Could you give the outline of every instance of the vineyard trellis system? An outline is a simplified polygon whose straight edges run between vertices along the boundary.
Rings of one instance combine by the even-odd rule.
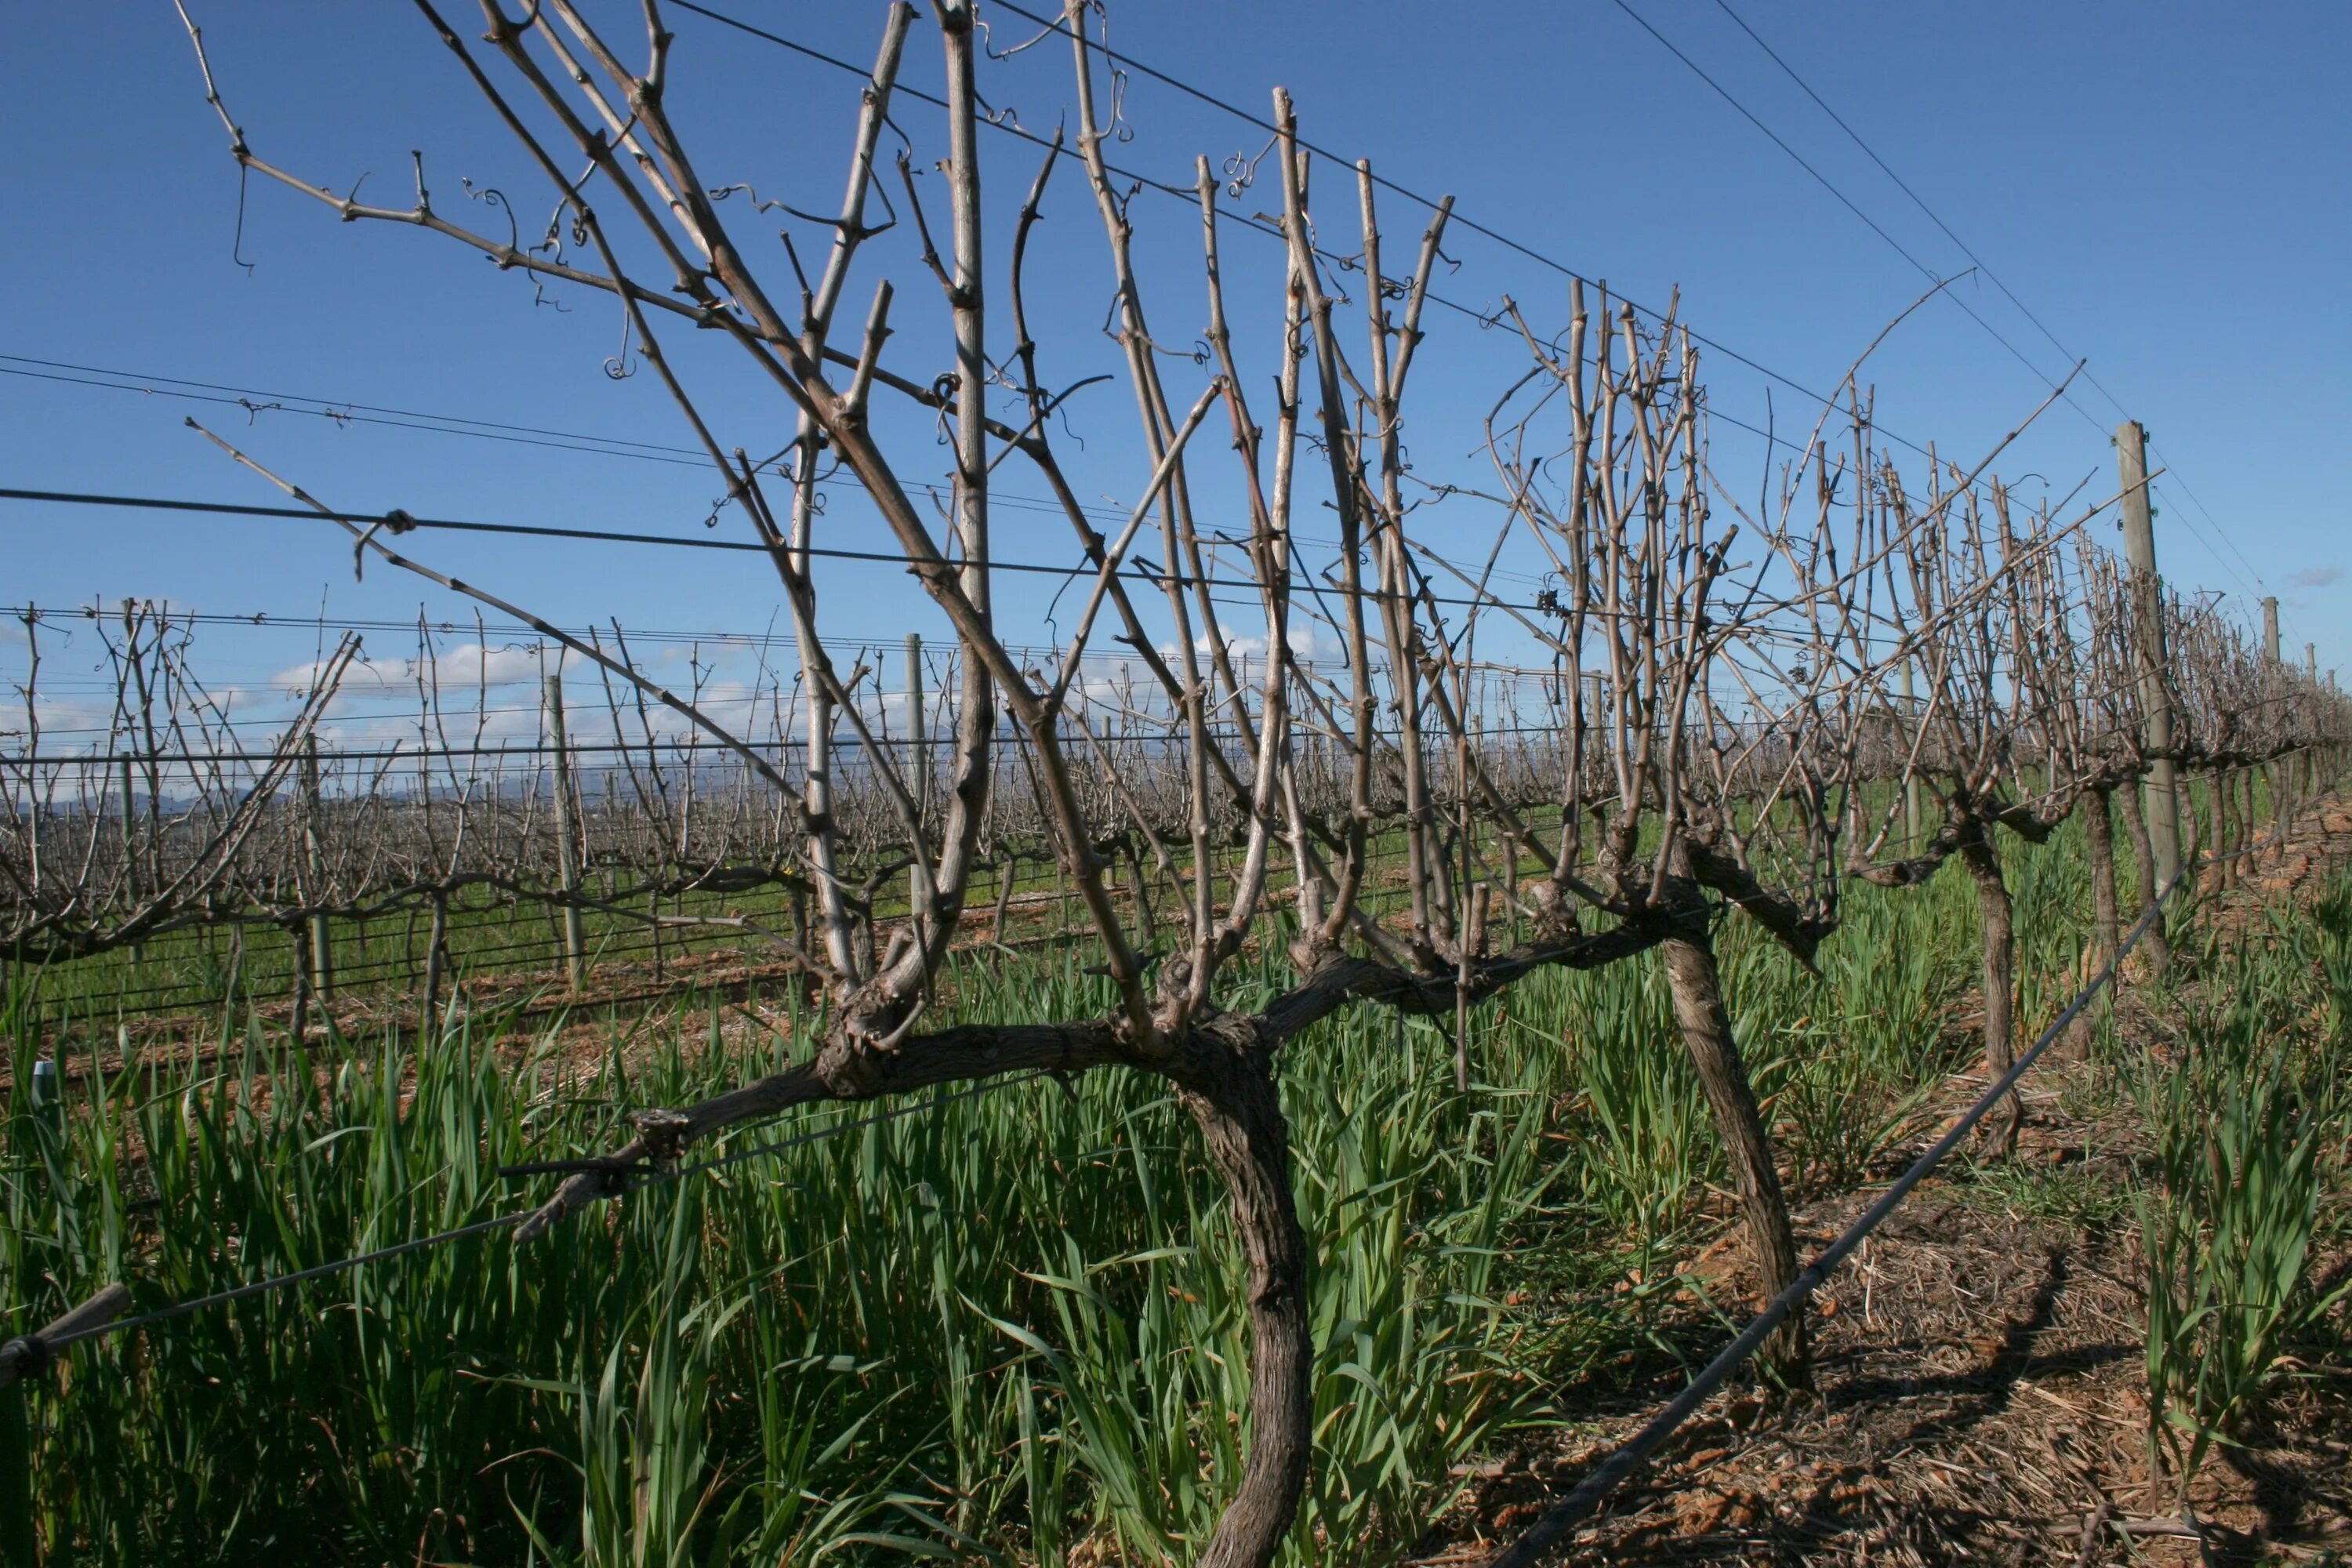
[[[1958,860],[1978,896],[1988,1078],[2015,1074],[2016,936],[2009,866],[2086,807],[2094,886],[2116,886],[2108,810],[2123,813],[2146,931],[2179,866],[2235,868],[2252,839],[2261,771],[2279,820],[2338,775],[2352,721],[2341,695],[2096,544],[2086,525],[2118,507],[2144,526],[2148,474],[2127,460],[2111,496],[2026,501],[1994,472],[2015,431],[1969,464],[1905,465],[1877,429],[1861,357],[1749,503],[1714,466],[1696,337],[1574,280],[1558,321],[1507,297],[1490,322],[1525,358],[1486,405],[1482,482],[1443,487],[1450,507],[1486,509],[1491,550],[1431,548],[1404,437],[1452,205],[1440,201],[1402,267],[1384,258],[1377,178],[1310,153],[1279,90],[1263,179],[1280,255],[1249,266],[1224,253],[1223,182],[1197,163],[1202,352],[1171,356],[1151,325],[1129,188],[1104,157],[1117,121],[1085,0],[1070,0],[1074,124],[1046,142],[1004,242],[982,197],[977,19],[967,0],[936,0],[946,154],[934,178],[883,153],[915,7],[894,5],[861,97],[837,215],[783,214],[826,246],[817,265],[757,259],[737,234],[772,207],[701,167],[666,94],[672,39],[654,5],[640,64],[566,0],[509,16],[492,0],[478,42],[419,7],[555,204],[545,244],[470,228],[434,205],[420,155],[413,204],[375,207],[312,182],[248,142],[190,19],[203,84],[240,170],[354,221],[423,228],[533,279],[609,300],[775,573],[790,635],[745,696],[665,682],[621,629],[568,630],[527,607],[531,590],[462,581],[420,557],[418,518],[343,510],[211,431],[222,454],[349,537],[353,561],[410,574],[530,631],[546,668],[543,735],[494,738],[487,674],[443,683],[429,624],[406,668],[414,743],[345,746],[321,738],[363,652],[356,632],[320,650],[290,720],[262,745],[197,671],[190,625],[152,604],[90,616],[113,684],[102,737],[68,755],[42,741],[42,613],[27,607],[22,746],[0,760],[1,949],[27,996],[81,969],[122,982],[66,1003],[106,1016],[184,998],[137,994],[139,969],[173,942],[226,941],[210,1006],[285,989],[298,1040],[337,993],[391,979],[415,987],[427,1039],[455,971],[556,966],[575,991],[591,981],[587,920],[647,945],[716,938],[791,975],[814,1001],[807,1059],[688,1106],[640,1108],[618,1148],[551,1159],[555,1188],[511,1226],[519,1247],[741,1127],[803,1106],[1115,1068],[1162,1079],[1195,1123],[1240,1245],[1249,1329],[1247,1456],[1198,1562],[1218,1568],[1271,1563],[1296,1520],[1313,1451],[1307,1268],[1275,1061],[1318,1022],[1361,1007],[1450,1022],[1465,1084],[1469,1013],[1541,970],[1594,970],[1657,952],[1777,1321],[1758,1353],[1781,1384],[1810,1377],[1796,1242],[1766,1121],[1742,1057],[1716,949],[1723,919],[1749,921],[1807,968],[1837,932],[1847,882],[1916,887]],[[1114,300],[1109,329],[1139,418],[1136,503],[1113,523],[1079,503],[1055,435],[1062,400],[1025,286],[1048,190],[1066,162],[1098,221]],[[1117,999],[1106,1014],[947,1023],[950,963],[978,931],[1082,943]],[[1065,635],[1041,649],[1005,639],[989,500],[1005,466],[1051,491],[1073,531]],[[885,649],[829,639],[846,614],[821,570],[844,526],[882,533],[950,637],[884,690]],[[765,460],[719,434],[745,415],[714,389],[722,352],[773,391],[760,427],[790,435]],[[1507,541],[1540,556],[1549,585],[1524,605],[1491,591]],[[1310,570],[1293,520],[1330,517],[1339,540],[1328,571]],[[1232,982],[1243,953],[1286,962],[1289,983],[1266,995]],[[1997,1152],[2017,1138],[2018,1100],[1997,1092],[1984,1107]],[[818,487],[846,478],[872,514],[845,526]],[[271,932],[289,974],[256,978],[246,932]],[[2095,956],[2110,973],[2123,940],[2112,901],[2096,910]],[[466,951],[489,910],[538,934]],[[945,442],[953,468],[936,519],[920,476]],[[2196,773],[2214,805],[2180,816],[2170,790]],[[397,920],[397,956],[347,950]],[[1480,657],[1480,640],[1536,650],[1510,666]],[[2175,817],[2210,827],[2204,844],[2172,843]],[[934,289],[938,312],[919,324],[904,302]],[[575,745],[581,711],[612,735]]]

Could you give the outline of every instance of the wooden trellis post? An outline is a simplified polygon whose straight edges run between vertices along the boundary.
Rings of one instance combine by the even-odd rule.
[[[2164,635],[2162,589],[2156,564],[2146,464],[2146,430],[2136,421],[2126,421],[2116,432],[2120,482],[2123,494],[2123,528],[2137,626],[2135,638],[2147,750],[2157,754],[2151,759],[2146,790],[2146,816],[2158,886],[2162,889],[2178,878],[2181,871],[2177,767],[2169,753],[2173,744],[2173,720]]]
[[[310,988],[322,1006],[332,1001],[333,963],[330,916],[320,906],[325,901],[327,888],[325,863],[319,826],[320,791],[317,737],[306,736],[301,766],[301,782],[304,807],[303,838],[306,873],[310,880],[305,900],[313,906],[308,921]]]
[[[2273,687],[2283,670],[2278,598],[2272,595],[2263,599],[2265,688]],[[2293,775],[2292,762],[2273,763],[2263,770],[2268,779],[2271,794],[2271,809],[2274,821],[2283,815],[2285,795]],[[2252,823],[2251,816],[2248,824],[2250,840]]]
[[[909,632],[905,638],[905,676],[910,783],[917,822],[926,822],[928,815],[930,768],[927,746],[925,681],[920,635]],[[919,852],[910,869],[909,918],[922,906],[921,883],[930,874]],[[882,661],[877,648],[877,665]]]
[[[577,895],[581,879],[580,852],[573,806],[572,783],[567,748],[562,678],[560,671],[545,677],[545,721],[552,762],[553,793],[561,887],[569,899]],[[567,901],[562,908],[562,937],[566,984],[576,993],[584,984],[584,943],[582,914],[578,903]]]
[[[121,800],[121,842],[124,870],[124,900],[127,908],[138,908],[140,889],[134,833],[133,809],[134,789],[133,759],[127,750],[120,759]],[[131,962],[135,966],[143,963],[144,943],[134,943],[131,950]]]
[[[110,1285],[32,1336],[14,1338],[0,1345],[0,1564],[7,1568],[39,1568],[40,1561],[34,1515],[28,1393],[22,1380],[45,1366],[53,1353],[43,1341],[103,1324],[119,1316],[131,1302],[128,1289],[120,1284]]]

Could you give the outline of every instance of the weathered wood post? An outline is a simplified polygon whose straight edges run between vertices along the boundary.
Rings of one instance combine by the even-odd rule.
[[[926,694],[920,635],[910,631],[905,637],[905,679],[909,775],[917,821],[923,824],[928,818],[930,769],[927,742]],[[922,904],[921,882],[930,874],[919,849],[910,871],[909,920]]]
[[[2306,795],[2315,797],[2324,786],[2322,778],[2318,746],[2315,744],[2306,753]],[[2305,646],[2305,679],[2316,687],[2317,674],[2315,657],[2315,642],[2307,642]]]
[[[121,844],[123,859],[124,897],[127,909],[134,910],[138,908],[140,884],[134,833],[134,787],[133,759],[127,750],[120,758],[121,802]],[[131,962],[135,966],[143,963],[144,943],[133,943],[131,949]]]
[[[562,909],[562,939],[566,982],[574,993],[584,984],[584,945],[581,909],[573,900],[580,889],[581,867],[571,769],[567,748],[562,678],[560,671],[544,677],[545,722],[551,756],[560,883],[567,900]]]
[[[2283,673],[2278,600],[2275,595],[2263,597],[2264,665],[2265,687],[2276,687]],[[2263,771],[2270,785],[2272,818],[2274,822],[2284,818],[2288,790],[2293,779],[2293,762],[2284,760],[2273,763]],[[2253,842],[2254,815],[2250,811],[2246,826],[2248,843]]]
[[[2146,820],[2159,893],[2179,877],[2181,868],[2177,770],[2172,755],[2173,720],[2162,616],[2161,581],[2157,570],[2146,464],[2146,431],[2137,421],[2126,421],[2116,432],[2126,551],[2135,614],[2138,622],[2135,639],[2145,730],[2144,745],[2151,756],[2146,788]]]
[[[1917,853],[1921,841],[1923,820],[1923,784],[1913,768],[1904,767],[1905,786],[1905,822],[1906,840],[1911,853]],[[1897,742],[1909,749],[1917,723],[1918,708],[1915,687],[1913,661],[1906,657],[1900,670],[1900,684],[1903,705],[1902,721],[1896,731]]]
[[[323,1007],[331,1002],[333,991],[333,963],[331,921],[323,907],[327,895],[326,869],[320,830],[320,795],[318,742],[315,732],[306,737],[300,774],[304,813],[303,839],[306,874],[310,885],[305,889],[305,901],[311,906],[308,920],[309,963],[308,975],[310,993]]]
[[[41,1561],[35,1527],[28,1390],[23,1380],[45,1367],[56,1352],[46,1341],[100,1326],[120,1316],[131,1303],[130,1292],[120,1283],[109,1286],[43,1328],[38,1334],[14,1338],[0,1345],[0,1563],[6,1568],[38,1568]],[[49,1560],[62,1563],[68,1555],[61,1544]]]

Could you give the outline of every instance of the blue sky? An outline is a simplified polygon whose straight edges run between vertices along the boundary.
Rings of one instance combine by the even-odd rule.
[[[688,434],[648,374],[613,380],[621,322],[601,300],[534,288],[429,234],[356,224],[258,179],[246,191],[237,263],[238,180],[169,4],[8,7],[0,36],[19,68],[1,253],[0,484],[28,488],[273,501],[180,422],[192,412],[338,507],[711,538],[746,536],[739,516],[705,529],[717,485],[693,465],[315,417],[74,384],[77,365],[677,447]],[[2352,51],[2352,9],[2337,5],[1732,5],[2153,432],[2161,461],[2159,552],[2174,583],[2221,592],[2251,621],[2260,591],[2282,597],[2288,642],[2352,673],[2338,452],[2347,421],[2352,130],[2337,79]],[[1676,289],[1697,331],[1807,387],[1820,388],[1926,286],[1921,274],[1609,0],[1460,8],[1391,4],[1114,4],[1111,42],[1262,114],[1276,82],[1297,96],[1306,135],[1653,305]],[[507,220],[467,191],[509,191],[527,233],[550,205],[459,70],[409,6],[194,3],[225,96],[259,153],[341,191],[405,203],[418,149],[438,208],[497,231]],[[209,611],[386,619],[464,613],[452,596],[379,569],[354,584],[347,547],[307,524],[97,511],[0,501],[0,600],[59,605],[152,595]],[[678,12],[673,99],[709,180],[812,206],[836,201],[856,83],[806,59]],[[755,557],[427,534],[417,552],[560,621],[756,636],[778,620],[776,585]],[[1970,462],[2037,403],[2069,358],[1988,280],[1973,278],[1906,322],[1868,371],[1885,427]],[[1947,274],[1968,265],[1952,242],[1709,0],[1633,0],[1639,13],[1766,121],[1918,259]],[[1110,368],[1105,247],[1076,168],[1062,167],[1048,202],[1030,304],[1056,380]],[[1423,473],[1486,477],[1472,441],[1510,346],[1463,313],[1435,309],[1408,426]],[[1193,155],[1255,154],[1264,133],[1146,80],[1130,83],[1118,161],[1189,184]],[[2117,408],[2082,382],[1999,466],[2105,495]],[[1201,331],[1196,216],[1145,194],[1134,209],[1156,328],[1177,346]],[[1082,494],[1122,506],[1140,489],[1131,397],[1116,384],[1074,399],[1066,442]],[[1509,295],[1556,319],[1564,280],[1488,240],[1456,230],[1438,286],[1475,314]],[[824,579],[833,633],[885,643],[940,626],[899,572],[841,565]],[[726,0],[718,8],[859,62],[871,58],[880,6]],[[1053,42],[983,68],[982,92],[1029,127],[1051,128],[1069,100],[1067,47]],[[702,344],[684,345],[735,440],[782,445],[781,401]],[[1819,410],[1720,353],[1701,361],[1719,415],[1802,428]],[[258,683],[314,657],[309,632],[208,632],[222,679]],[[944,367],[935,296],[904,290],[892,365],[927,379]],[[1052,516],[1004,505],[996,521],[999,556],[1067,561],[1067,532]],[[1002,135],[986,143],[991,217],[1000,239],[1036,154]],[[1004,590],[1013,641],[1045,642],[1048,583]],[[1433,542],[1482,554],[1491,520],[1452,510],[1428,518]],[[1381,213],[1391,271],[1402,269],[1425,215],[1395,199]],[[937,87],[940,55],[926,14],[908,46],[908,83]],[[1719,426],[1716,463],[1754,489],[1759,456]],[[835,513],[833,543],[887,549],[852,500]],[[1241,293],[1272,247],[1229,233]],[[923,156],[940,150],[936,111],[900,106]],[[1177,359],[1171,395],[1189,403],[1204,374]],[[2032,364],[2023,364],[1957,304],[1965,301]],[[1262,189],[1230,203],[1242,215],[1275,204]],[[1000,16],[1000,48],[1034,30]],[[1258,288],[1237,331],[1273,301]]]

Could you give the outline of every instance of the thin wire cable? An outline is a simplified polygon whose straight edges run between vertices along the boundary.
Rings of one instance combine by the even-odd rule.
[[[1820,93],[1733,8],[1728,0],[1715,0],[1717,6],[1862,151],[2068,361],[2084,363],[2084,379],[2100,393],[2121,417],[2129,418],[2132,415],[2088,366],[2087,362],[2074,353],[1979,256]],[[2174,466],[2149,443],[2151,453],[2174,473],[2175,480],[2242,564],[2266,587],[2266,581],[2179,475]]]
[[[1932,283],[1942,284],[1948,279],[1912,253],[1780,135],[1624,0],[1612,0],[1618,8],[1705,83],[1908,264]],[[1950,300],[2037,379],[2054,390],[2061,384],[1955,293]],[[2068,395],[2063,395],[2069,406],[2104,435],[2105,427]]]
[[[326,1263],[248,1283],[68,1333],[38,1339],[49,1352],[173,1320],[209,1308],[331,1276],[395,1257],[520,1225],[539,1211],[534,1208],[498,1216]],[[676,1182],[938,1108],[955,1101],[1034,1081],[1048,1074],[1043,1070],[987,1082],[789,1138],[760,1144],[705,1162],[648,1175],[619,1189],[615,1196]]]
[[[320,404],[316,408],[291,407],[279,401],[257,407],[249,400],[256,397],[285,398],[298,395],[171,377],[142,376],[139,373],[46,361],[26,362],[89,372],[88,376],[54,375],[46,372],[17,370],[0,363],[0,375],[29,376],[98,389],[232,405],[256,415],[273,412],[322,418],[340,425],[352,421],[415,432],[498,441],[557,450],[709,469],[709,459],[693,449],[577,433],[503,425],[454,415],[415,414],[417,423],[361,417],[343,411],[371,405],[305,397],[297,400]],[[991,489],[991,505],[1066,518],[1070,509],[1055,499]],[[1129,510],[1115,504],[1075,502],[1078,513],[1097,522],[1125,523]],[[1292,530],[1291,541],[1317,548],[1338,549],[1339,540]],[[177,391],[150,383],[170,382],[242,394],[237,398]],[[815,488],[833,495],[862,493],[862,487],[836,479],[819,479]],[[1491,574],[1541,584],[1539,574],[1499,566]],[[530,440],[498,433],[516,429],[561,437],[555,440]],[[0,354],[0,361],[23,357]]]
[[[672,0],[681,9],[861,79],[870,79],[872,70],[693,0]],[[1693,342],[1745,366],[1832,411],[1842,406],[1839,401],[1713,338],[1678,322]],[[1087,45],[1110,58],[1150,75],[1261,129],[1273,131],[1271,121],[1090,40]],[[1579,270],[1462,215],[1457,207],[1451,219],[1568,278],[1597,286],[1597,282]],[[1186,203],[1197,210],[1198,193],[1106,161],[1106,170],[1119,178]],[[1793,452],[1803,449],[1769,430],[1711,408],[1708,416]],[[1486,326],[1494,325],[1496,314],[1460,303],[1433,289],[1427,291],[1429,301]],[[982,116],[985,124],[1042,149],[1053,143],[1013,120]],[[1250,215],[1227,210],[1223,217],[1248,229],[1280,240],[1280,227]],[[1433,211],[1436,202],[1376,173],[1374,184]],[[893,91],[944,110],[946,100],[901,81]],[[1881,436],[1924,457],[1929,449],[1882,426],[1873,426]],[[1637,313],[1661,322],[1669,319],[1654,308],[1616,294]],[[1005,8],[1070,37],[1066,28],[1000,0]],[[1299,145],[1334,162],[1352,162],[1302,138]],[[1351,260],[1318,247],[1316,254],[1336,263]]]
[[[0,354],[0,360],[56,368],[47,370],[22,369],[0,363],[0,375],[37,379],[87,387],[237,407],[252,415],[277,413],[321,418],[341,426],[352,423],[709,470],[709,458],[693,448],[583,433],[478,420],[467,416],[404,410],[382,410],[403,417],[383,417],[350,410],[373,410],[376,405],[93,366]],[[992,489],[992,504],[1064,516],[1066,509],[1055,500]],[[1080,502],[1079,512],[1097,521],[1124,522],[1127,510],[1108,504]],[[856,490],[856,486],[820,479],[818,489],[835,493]],[[290,406],[288,400],[319,405],[315,407]],[[183,391],[178,387],[205,388],[208,391]]]
[[[345,512],[327,510],[0,487],[0,500],[370,525],[390,521],[385,514]],[[409,517],[403,514],[400,528],[683,548],[769,555],[767,545],[745,541],[656,535],[616,531]],[[1172,584],[1260,592],[1258,580],[1164,573],[1139,565],[1119,568],[1115,576],[1157,587]],[[1491,594],[1476,597],[1409,592],[1402,596],[1415,602],[1542,616],[1554,613],[1543,604],[1511,602]],[[802,552],[817,558],[895,565],[910,573],[915,569],[905,554],[811,546]],[[1067,566],[990,559],[990,570],[1073,578],[1099,570],[1092,561]],[[1296,580],[1326,595],[1346,595],[1347,588],[1299,573]],[[1758,628],[1752,636],[1805,641],[1804,634]],[[1397,596],[1373,587],[1354,590],[1359,597],[1375,602]],[[1593,617],[1634,616],[1641,612],[1589,608],[1583,613]],[[1255,600],[1247,607],[1263,608]]]
[[[2081,358],[2066,346],[1991,268],[1860,134],[1726,0],[1715,0],[1718,7],[1872,161],[1968,258],[2070,363]],[[2085,379],[2103,395],[2120,416],[2129,417],[2129,412],[2086,367]]]
[[[446,635],[476,633],[487,637],[535,637],[536,629],[524,623],[485,616],[478,626],[471,621],[401,619],[325,616],[314,612],[199,612],[165,605],[158,612],[173,625],[214,625],[256,630],[316,633],[320,630]],[[630,626],[623,629],[631,643],[709,644],[716,649],[767,645],[781,652],[790,651],[790,634],[712,630],[672,630]],[[28,603],[0,605],[0,617],[20,621],[29,615],[39,624],[71,631],[120,616],[120,605],[46,608]],[[897,653],[901,646],[898,637],[820,637],[824,646],[840,649]],[[1061,655],[1066,650],[1057,646],[1006,643],[1006,651],[1023,658]],[[93,676],[59,683],[64,689],[111,693],[113,682]],[[241,689],[263,688],[297,693],[309,689],[308,680],[239,682]],[[562,628],[582,638],[611,633],[608,624]]]
[[[147,376],[95,366],[62,365],[55,369],[25,369],[25,364],[58,365],[58,362],[26,360],[22,356],[0,355],[0,360],[20,360],[19,364],[0,364],[0,375],[239,407],[253,416],[279,413],[321,417],[340,426],[355,423],[506,442],[560,450],[591,452],[705,469],[711,467],[708,458],[688,448],[430,414],[373,410],[369,405],[268,392],[173,377]],[[318,407],[292,407],[289,403],[314,403]],[[84,374],[63,374],[68,370],[88,372]]]
[[[1900,257],[1931,282],[1941,283],[1947,280],[1901,244],[1856,203],[1735,95],[1637,11],[1628,0],[1612,0],[1619,9],[1721,98],[1752,126],[1768,139]],[[2062,385],[1959,296],[1956,293],[1948,295],[1952,302],[2046,386],[2057,391]],[[2260,590],[2223,556],[2212,539],[2192,526],[2191,531],[2220,565],[2250,592],[2259,595]],[[2069,392],[2060,391],[2062,399],[2094,428],[2106,435],[2105,426],[2092,416]],[[2226,534],[2221,533],[2216,522],[2212,531],[2226,542]],[[2244,559],[2232,542],[2229,548]],[[2251,562],[2246,562],[2248,569],[2252,570]],[[1960,247],[1966,252],[1969,248],[1964,245]]]

